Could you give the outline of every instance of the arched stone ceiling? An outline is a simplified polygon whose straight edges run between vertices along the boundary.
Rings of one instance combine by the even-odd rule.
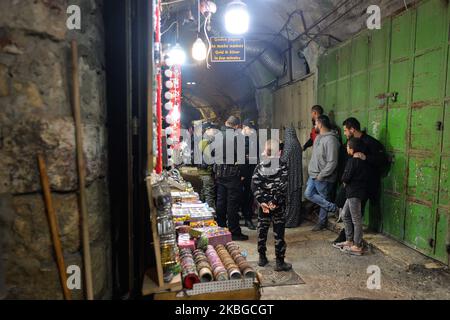
[[[365,27],[367,16],[366,11],[368,6],[374,4],[380,6],[383,17],[388,16],[415,0],[397,0],[243,0],[248,5],[251,16],[251,23],[249,31],[245,36],[246,40],[261,40],[267,42],[281,54],[286,52],[289,46],[289,40],[297,39],[292,44],[293,48],[302,52],[313,71],[317,55],[328,47],[333,46],[355,34]],[[208,70],[205,63],[198,64],[190,60],[183,68],[183,90],[186,101],[200,109],[203,115],[218,116],[233,112],[238,109],[257,107],[254,100],[255,86],[251,79],[253,74],[260,71],[261,65],[248,67],[255,59],[247,59],[247,63],[220,63],[212,64]],[[190,55],[191,44],[195,41],[197,24],[197,0],[187,0],[185,1],[164,7],[163,22],[163,29],[168,27],[175,20],[179,20],[179,42]],[[221,35],[226,35],[223,26],[223,16],[227,3],[231,0],[214,0],[218,8],[217,12],[212,19],[212,27],[214,32]],[[175,43],[175,26],[165,34],[163,41]],[[193,21],[186,19],[189,8],[192,12]],[[187,86],[186,82],[195,82],[196,85]],[[300,59],[295,52],[292,59]],[[303,64],[298,62],[295,66]],[[205,38],[202,31],[201,36]]]

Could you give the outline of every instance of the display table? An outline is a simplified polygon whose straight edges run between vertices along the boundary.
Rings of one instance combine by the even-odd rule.
[[[151,215],[151,222],[156,265],[154,270],[149,270],[143,278],[142,291],[143,296],[153,295],[154,300],[256,300],[260,299],[260,276],[249,264],[246,259],[246,253],[242,252],[238,244],[232,242],[231,234],[227,228],[220,228],[214,220],[214,211],[198,199],[198,195],[190,188],[183,190],[175,190],[170,187],[171,183],[167,183],[155,176],[156,183],[152,183],[151,179],[146,179],[149,192],[150,206],[153,211]],[[177,184],[182,185],[186,183],[175,175]]]
[[[168,292],[158,293],[154,295],[154,300],[259,300],[261,296],[259,288],[256,285],[255,288],[246,289],[224,292],[209,293],[197,295],[190,296],[181,294],[176,292]]]
[[[180,291],[182,288],[181,276],[180,274],[174,277],[171,282],[167,283],[165,283],[161,286],[159,286],[154,280],[153,281],[149,275],[145,274],[144,276],[142,288],[142,296],[146,296],[163,292],[167,293]]]

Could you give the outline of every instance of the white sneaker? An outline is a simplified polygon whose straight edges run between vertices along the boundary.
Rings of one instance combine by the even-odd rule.
[[[343,211],[340,207],[338,210],[339,213],[338,218],[336,221],[336,223],[342,222],[343,220]]]

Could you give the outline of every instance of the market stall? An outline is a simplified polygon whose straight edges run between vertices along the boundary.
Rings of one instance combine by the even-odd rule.
[[[154,295],[154,299],[259,299],[259,284],[257,274],[246,259],[246,253],[236,243],[232,242],[230,230],[217,226],[214,209],[199,200],[199,196],[189,182],[185,181],[176,167],[178,163],[181,147],[180,137],[182,104],[182,85],[181,78],[182,70],[177,42],[171,46],[162,42],[162,33],[160,23],[162,12],[161,0],[154,0],[153,7],[153,79],[152,94],[153,100],[151,124],[151,145],[153,158],[150,165],[149,175],[146,179],[150,205],[150,213],[155,266],[146,272],[142,288],[142,295]],[[202,11],[206,19],[211,14],[207,9]]]

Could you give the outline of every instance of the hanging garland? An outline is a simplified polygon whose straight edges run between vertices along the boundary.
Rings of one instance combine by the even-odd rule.
[[[156,103],[155,107],[156,119],[156,134],[153,136],[156,140],[156,157],[155,172],[159,175],[162,171],[162,144],[161,140],[162,136],[162,111],[161,100],[162,88],[161,65],[161,32],[160,27],[161,5],[160,0],[155,0],[154,5],[155,10],[154,15],[154,38],[154,56],[156,84]]]

